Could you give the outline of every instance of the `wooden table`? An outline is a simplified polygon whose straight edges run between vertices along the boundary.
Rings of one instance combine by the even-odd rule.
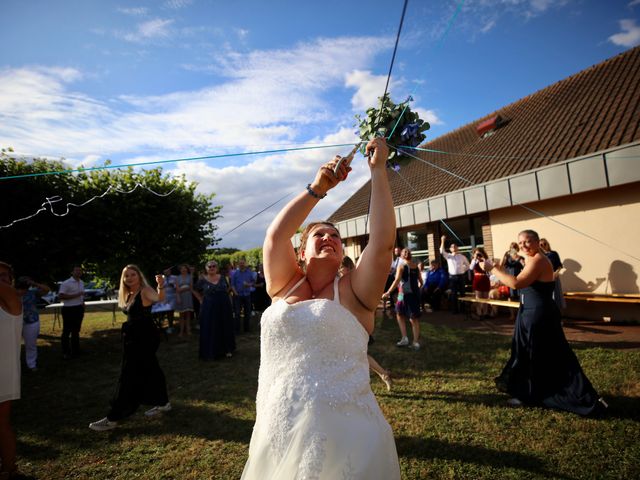
[[[112,325],[115,325],[116,321],[116,312],[118,301],[116,300],[102,300],[98,301],[89,301],[84,303],[85,311],[91,310],[96,311],[112,311]],[[56,324],[61,325],[61,310],[64,305],[63,303],[55,303],[46,306],[44,310],[53,310],[54,318],[53,329],[55,332]]]

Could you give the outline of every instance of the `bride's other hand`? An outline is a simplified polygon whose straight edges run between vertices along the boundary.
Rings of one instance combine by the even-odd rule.
[[[365,152],[368,157],[368,162],[371,169],[378,168],[385,169],[389,154],[389,149],[385,139],[382,137],[376,137],[368,142],[366,146]]]

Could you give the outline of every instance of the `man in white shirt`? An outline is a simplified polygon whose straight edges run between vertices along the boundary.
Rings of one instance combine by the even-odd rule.
[[[464,296],[465,290],[465,280],[469,267],[469,261],[463,254],[459,253],[457,244],[453,243],[450,244],[450,253],[445,251],[446,234],[441,237],[440,254],[446,259],[448,267],[450,295],[449,299],[450,303],[450,307],[453,313],[459,313],[458,296]]]
[[[61,338],[61,342],[64,359],[75,357],[80,353],[79,348],[79,335],[84,314],[84,284],[81,278],[83,271],[80,266],[74,266],[72,272],[72,276],[61,284],[59,290],[59,298],[62,302],[63,306],[61,310],[63,322],[63,326]],[[69,337],[71,337],[71,345],[69,342]]]

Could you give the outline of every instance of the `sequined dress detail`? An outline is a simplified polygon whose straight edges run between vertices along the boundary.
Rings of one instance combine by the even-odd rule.
[[[304,278],[281,299],[276,302],[263,313],[261,321],[261,360],[256,404],[257,412],[249,452],[242,479],[311,479],[315,480],[356,479],[400,479],[400,471],[392,430],[384,417],[370,388],[367,355],[368,334],[359,322],[339,301],[338,278],[334,281],[334,299],[312,299],[289,304],[284,300],[303,282]]]

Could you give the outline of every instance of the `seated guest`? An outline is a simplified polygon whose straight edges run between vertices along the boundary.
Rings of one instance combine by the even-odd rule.
[[[431,311],[436,311],[440,310],[442,296],[448,284],[449,280],[447,272],[442,268],[437,260],[432,260],[430,263],[430,268],[426,273],[426,277],[422,291],[422,304],[429,304]]]
[[[509,287],[501,283],[497,276],[494,274],[490,274],[489,277],[490,283],[489,300],[508,300],[510,293]],[[489,316],[493,318],[497,316],[498,306],[494,305],[490,305],[490,311]],[[500,266],[500,263],[498,259],[494,258],[493,261],[494,265]],[[509,309],[512,315],[516,315],[513,313],[513,309]]]

